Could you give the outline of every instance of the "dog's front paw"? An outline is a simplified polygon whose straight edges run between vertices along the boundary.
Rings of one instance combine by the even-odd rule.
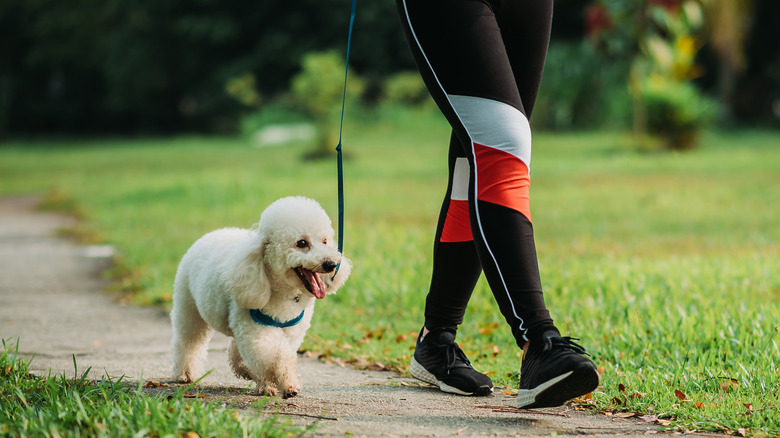
[[[172,376],[171,381],[177,383],[190,383],[194,380],[191,374],[192,373],[188,371],[186,372],[182,371],[180,372],[174,372]]]
[[[289,385],[284,389],[283,394],[283,398],[291,398],[297,396],[300,391],[301,391],[301,387],[300,384],[291,384],[293,385]]]
[[[259,395],[271,396],[272,397],[277,395],[278,393],[276,386],[268,383],[259,382],[257,385],[257,391]]]

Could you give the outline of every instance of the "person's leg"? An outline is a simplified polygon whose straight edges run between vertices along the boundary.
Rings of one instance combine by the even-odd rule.
[[[463,157],[450,166],[450,185],[437,232],[432,286],[426,302],[426,324],[454,330],[460,322],[474,284],[471,280],[458,283],[439,278],[462,270],[462,263],[474,259],[458,258],[458,253],[467,254],[464,212],[453,188],[459,174],[468,173],[468,220],[479,260],[496,300],[520,347],[525,347],[530,340],[529,356],[523,360],[521,392],[528,391],[518,398],[520,407],[541,407],[582,394],[599,382],[592,362],[580,355],[585,352],[566,338],[561,338],[544,304],[536,257],[529,203],[531,136],[528,120],[539,86],[548,41],[552,7],[552,0],[505,1],[453,0],[398,0],[399,11],[418,67],[435,101],[452,126],[463,149]],[[472,264],[464,277],[474,279],[477,264]],[[418,343],[414,359],[425,346]],[[412,375],[417,364],[413,358]]]
[[[469,164],[463,146],[454,131],[451,136],[448,161],[449,175],[447,190],[440,214],[434,241],[433,265],[430,288],[426,298],[425,317],[425,328],[429,330],[449,330],[454,334],[462,322],[469,299],[482,271],[480,260],[472,237],[468,201]]]
[[[414,377],[437,386],[444,391],[464,395],[486,395],[492,393],[493,385],[491,379],[475,370],[455,341],[457,327],[462,323],[467,304],[481,272],[480,260],[472,238],[468,210],[468,195],[469,165],[459,138],[453,133],[450,141],[448,189],[442,207],[435,237],[433,267],[430,289],[426,299],[424,326],[420,333],[410,367],[410,372]]]
[[[543,299],[535,252],[528,200],[530,152],[530,132],[524,106],[497,17],[502,13],[501,5],[492,5],[476,0],[399,0],[399,7],[419,69],[433,97],[450,123],[464,149],[461,169],[468,170],[468,208],[469,224],[483,269],[501,310],[521,347],[527,341],[529,329],[554,328]],[[455,301],[463,310],[475,282],[466,280],[458,285],[441,278],[463,268],[456,264],[448,268],[436,266],[426,307],[426,324],[433,321],[431,314],[439,314],[434,323],[444,325],[443,312],[435,310]],[[448,222],[463,228],[463,200],[450,198],[445,203],[436,242],[436,265],[455,260],[466,244],[447,241]],[[526,53],[529,58],[536,57],[529,65],[538,67],[537,80],[523,89],[535,99],[549,33],[547,29],[526,44],[538,53]],[[524,21],[533,23],[550,22],[551,1],[530,1]],[[462,318],[462,311],[447,324],[457,324]],[[457,232],[455,236],[465,236],[466,232]],[[460,167],[451,165],[454,174]]]

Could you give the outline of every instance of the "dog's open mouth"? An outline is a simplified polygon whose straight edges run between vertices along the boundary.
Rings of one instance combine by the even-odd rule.
[[[326,287],[320,276],[315,272],[306,269],[302,267],[297,267],[293,269],[305,286],[306,290],[313,294],[318,299],[324,298],[326,294]]]

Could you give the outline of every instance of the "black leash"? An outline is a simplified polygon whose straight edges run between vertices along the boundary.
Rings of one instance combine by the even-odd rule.
[[[354,21],[356,13],[356,0],[352,0],[348,37],[345,66],[345,70],[344,87],[342,99],[342,107],[339,132],[339,141],[336,147],[337,155],[338,191],[338,251],[343,254],[344,218],[343,160],[342,147],[342,137],[346,95],[349,60]],[[338,272],[340,266],[339,262],[334,272],[333,279]]]

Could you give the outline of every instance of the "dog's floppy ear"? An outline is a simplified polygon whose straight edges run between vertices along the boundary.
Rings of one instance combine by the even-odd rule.
[[[225,268],[222,279],[236,303],[240,307],[250,309],[261,309],[267,304],[271,293],[270,286],[265,268],[264,255],[266,245],[262,238],[258,236],[240,247],[230,258],[225,260]]]

